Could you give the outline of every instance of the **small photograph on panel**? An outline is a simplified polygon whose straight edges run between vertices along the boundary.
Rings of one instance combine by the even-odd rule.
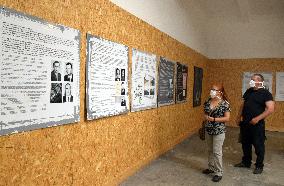
[[[156,89],[152,88],[150,90],[150,95],[155,95],[155,90]]]
[[[69,62],[68,61],[65,65],[65,70],[64,81],[73,82],[73,64]]]
[[[125,81],[125,69],[121,69],[121,81]]]
[[[125,95],[125,82],[121,82],[121,95]]]
[[[122,97],[121,100],[121,106],[126,106],[126,101],[124,97]]]
[[[151,83],[150,81],[151,85],[151,86],[155,86],[155,78],[153,77],[151,77]]]
[[[120,73],[120,69],[118,68],[116,68],[115,71],[115,81],[120,81],[121,79]]]
[[[61,72],[60,74],[61,70],[61,62],[57,61],[51,61],[51,69],[52,67],[51,72],[51,81],[61,81]]]
[[[71,83],[66,83],[64,87],[64,88],[63,103],[68,102],[73,102],[72,87]]]
[[[51,83],[50,101],[50,103],[62,103],[62,83]]]

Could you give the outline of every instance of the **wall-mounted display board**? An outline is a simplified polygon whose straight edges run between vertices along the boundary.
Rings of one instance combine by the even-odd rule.
[[[128,85],[128,48],[127,46],[98,37],[87,34],[87,70],[86,91],[87,119],[89,120],[116,115],[127,113],[129,110]]]
[[[133,112],[147,109],[156,108],[157,106],[157,93],[156,89],[157,81],[157,68],[156,55],[150,54],[143,52],[140,51],[136,49],[132,49],[132,78],[131,85],[132,83],[131,94],[131,112]]]
[[[284,72],[277,72],[276,75],[276,90],[275,101],[284,101]]]
[[[264,79],[264,87],[269,90],[270,93],[272,93],[273,76],[273,74],[268,72],[244,72],[243,76],[242,91],[242,96],[249,87],[249,83],[253,74],[259,74],[263,75]]]
[[[193,96],[193,107],[200,106],[201,104],[202,87],[203,71],[203,69],[198,67],[194,66],[194,79]]]
[[[188,66],[177,62],[176,65],[176,102],[179,103],[185,102],[187,98],[187,82],[188,70]]]
[[[174,96],[174,77],[175,67],[175,63],[168,60],[162,57],[160,57],[159,70],[158,96],[158,106],[161,106],[173,104],[175,103]]]
[[[0,31],[1,37],[0,44],[1,48],[0,79],[1,83],[0,90],[1,100],[0,135],[41,128],[76,122],[79,121],[79,107],[80,103],[79,92],[79,79],[80,59],[79,55],[80,45],[80,31],[60,25],[51,24],[41,19],[8,9],[2,7],[0,11]]]

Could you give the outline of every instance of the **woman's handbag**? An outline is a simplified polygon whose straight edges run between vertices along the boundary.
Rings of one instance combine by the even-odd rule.
[[[199,137],[201,140],[205,140],[205,125],[207,121],[205,119],[202,123],[202,125],[200,129],[199,130]]]

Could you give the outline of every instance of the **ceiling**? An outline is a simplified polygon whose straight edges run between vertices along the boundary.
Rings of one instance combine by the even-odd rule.
[[[284,0],[178,0],[181,5],[190,11],[190,10],[194,8],[198,8],[203,11],[206,17],[210,19],[218,18],[227,19],[231,19],[235,21],[239,21],[242,22],[255,16],[271,16],[277,18],[284,19]]]

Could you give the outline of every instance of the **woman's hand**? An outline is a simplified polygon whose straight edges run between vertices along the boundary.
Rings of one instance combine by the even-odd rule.
[[[208,121],[214,121],[214,118],[207,115],[205,115],[205,119]]]

